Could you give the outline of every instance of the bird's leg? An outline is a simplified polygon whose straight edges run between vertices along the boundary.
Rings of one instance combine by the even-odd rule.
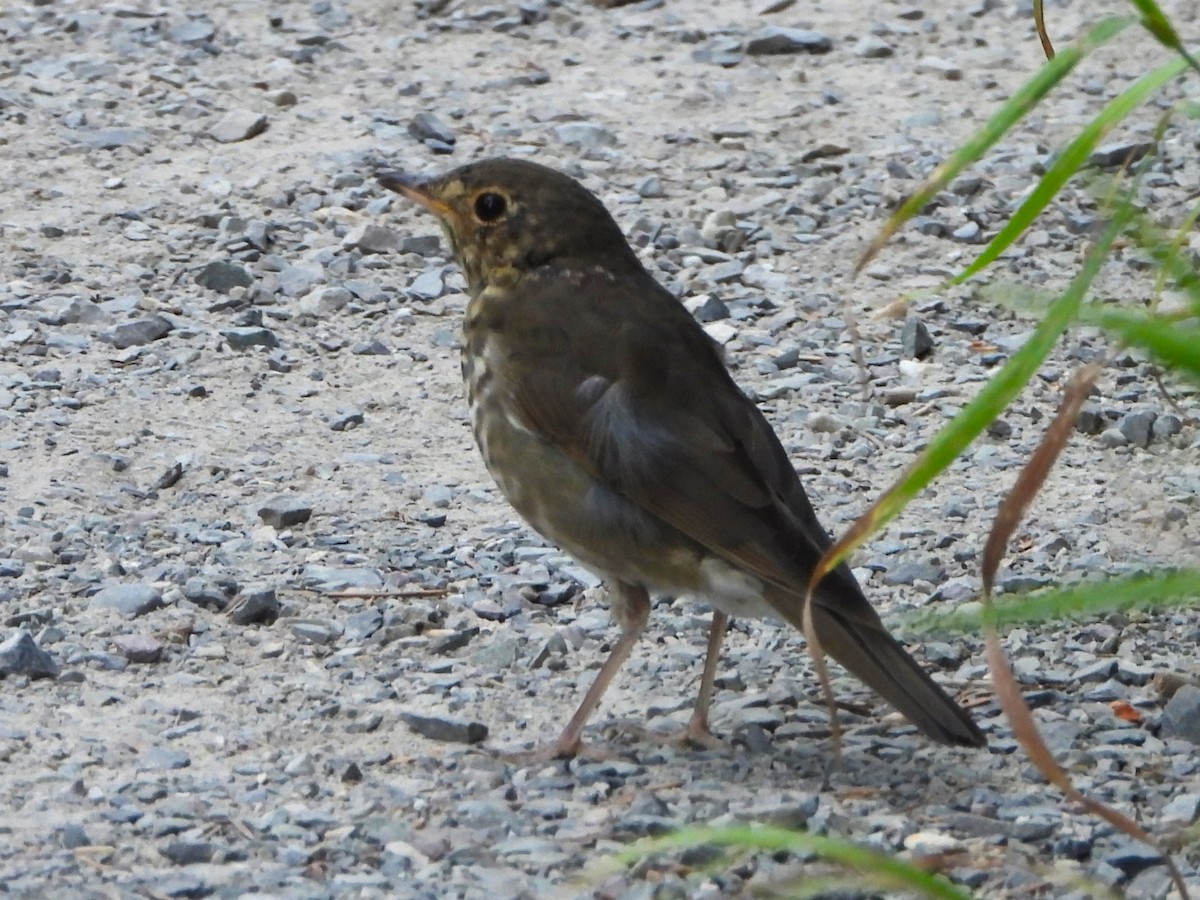
[[[686,726],[678,731],[666,733],[647,728],[638,730],[641,735],[650,740],[668,744],[684,745],[688,744],[707,749],[729,751],[729,746],[710,731],[708,716],[722,643],[730,621],[728,615],[718,610],[714,610],[708,638],[707,647],[698,696],[690,718]]]
[[[711,749],[725,749],[725,743],[713,734],[709,727],[708,715],[722,643],[730,621],[728,615],[715,609],[713,612],[699,692],[690,720],[680,736],[682,740]]]
[[[587,754],[582,738],[582,732],[596,707],[633,648],[645,627],[650,612],[650,598],[645,588],[624,583],[615,583],[611,591],[611,610],[622,631],[619,638],[571,719],[555,742],[534,754],[541,760],[567,758]]]

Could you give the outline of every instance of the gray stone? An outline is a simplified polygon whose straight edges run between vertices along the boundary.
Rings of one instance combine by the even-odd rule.
[[[201,43],[211,41],[215,35],[215,28],[212,22],[205,19],[190,19],[171,28],[167,33],[171,40],[180,43]]]
[[[226,613],[235,624],[242,626],[253,624],[270,624],[276,621],[281,611],[281,605],[273,588],[266,586],[260,586],[247,589],[228,605]]]
[[[60,831],[60,841],[62,846],[66,849],[74,849],[90,845],[92,841],[82,825],[73,823],[63,825]]]
[[[278,346],[278,339],[274,332],[264,327],[257,327],[248,326],[225,329],[221,333],[230,347],[236,350],[245,350],[255,347],[274,348]]]
[[[212,862],[217,849],[212,843],[204,841],[187,841],[180,840],[171,842],[159,852],[175,865],[188,865]]]
[[[225,115],[209,129],[209,135],[218,142],[225,143],[237,142],[251,139],[261,134],[267,129],[268,121],[266,115],[257,113],[247,110],[234,110]]]
[[[324,270],[318,265],[307,263],[300,263],[288,266],[278,273],[278,277],[280,289],[286,296],[297,298],[305,295],[317,285],[325,282],[326,278]]]
[[[827,36],[815,30],[774,26],[768,26],[761,29],[745,43],[745,52],[750,55],[771,55],[805,53],[822,54],[832,50],[832,40]]]
[[[0,676],[13,675],[22,675],[32,678],[53,678],[58,676],[60,671],[59,667],[50,654],[40,648],[30,633],[23,629],[19,629],[0,645]]]
[[[1076,680],[1082,683],[1100,683],[1109,679],[1117,669],[1117,662],[1112,658],[1097,660],[1078,669],[1075,673]]]
[[[1154,440],[1163,440],[1174,436],[1182,432],[1183,425],[1182,421],[1178,415],[1171,413],[1166,413],[1157,417],[1154,421],[1152,429],[1152,435]]]
[[[191,765],[190,757],[185,751],[162,747],[155,747],[146,752],[140,759],[138,765],[139,769],[147,771],[167,771],[185,768]]]
[[[934,350],[934,341],[928,329],[920,319],[914,316],[909,316],[905,321],[901,333],[902,354],[907,358],[914,359],[922,359],[929,355]]]
[[[665,192],[660,177],[651,175],[647,177],[638,185],[637,190],[639,196],[649,199],[656,198],[660,198],[665,196]]]
[[[79,138],[80,142],[101,150],[110,150],[149,142],[150,135],[147,131],[137,128],[110,128],[93,130],[80,133]]]
[[[1151,141],[1112,143],[1100,146],[1090,154],[1087,161],[1088,165],[1100,168],[1115,168],[1138,161],[1154,149],[1155,143]]]
[[[864,35],[856,44],[854,48],[855,55],[868,59],[887,58],[894,55],[894,48],[881,38],[875,35]]]
[[[117,325],[101,333],[100,339],[112,344],[116,349],[125,349],[136,346],[142,346],[162,338],[172,331],[173,326],[164,316],[156,315],[151,317]]]
[[[441,240],[437,234],[429,234],[427,235],[411,235],[402,237],[399,250],[404,253],[412,253],[424,257],[436,255],[441,252]]]
[[[65,324],[82,324],[93,325],[106,324],[112,319],[112,315],[96,303],[84,298],[74,297],[57,312],[58,320]]]
[[[1126,877],[1132,877],[1143,870],[1162,862],[1162,854],[1157,850],[1141,842],[1135,841],[1130,841],[1105,854],[1103,858],[1103,862],[1122,872]]]
[[[434,300],[444,292],[444,283],[442,273],[439,269],[431,269],[423,272],[416,277],[405,290],[406,294],[416,299],[427,300]]]
[[[436,141],[452,147],[456,142],[456,137],[453,130],[432,113],[423,112],[416,115],[411,121],[408,127],[409,134],[421,141]]]
[[[365,253],[380,253],[393,252],[401,249],[402,239],[399,233],[393,229],[375,224],[365,223],[349,231],[342,242],[343,246],[356,248]]]
[[[257,513],[264,523],[276,528],[286,528],[306,522],[310,519],[313,511],[312,505],[297,497],[291,496],[280,496],[270,500],[258,509]]]
[[[1084,434],[1097,435],[1103,432],[1107,426],[1108,421],[1099,407],[1092,405],[1085,405],[1081,409],[1076,422],[1076,429]]]
[[[918,73],[937,75],[951,81],[960,81],[963,77],[963,70],[958,65],[939,57],[927,56],[918,60],[916,67]]]
[[[337,411],[329,421],[330,428],[335,431],[343,431],[350,430],[364,423],[365,419],[363,411],[355,409],[343,409]]]
[[[571,122],[557,125],[553,129],[556,138],[562,143],[578,147],[584,150],[593,150],[605,147],[615,146],[618,142],[616,135],[608,128],[597,123],[589,122]]]
[[[425,715],[412,712],[402,712],[399,717],[416,733],[435,741],[475,744],[484,741],[488,734],[488,727],[482,723],[451,718]]]
[[[392,351],[381,341],[376,339],[370,341],[362,342],[358,342],[352,345],[350,349],[352,354],[359,355],[384,356],[391,355]]]
[[[944,567],[929,561],[917,560],[900,560],[893,566],[889,566],[883,577],[884,583],[890,585],[912,584],[919,580],[935,584],[939,582],[945,573]]]
[[[718,296],[708,294],[705,300],[693,313],[696,320],[702,323],[709,323],[730,318],[730,309]]]
[[[309,565],[304,568],[302,575],[305,586],[321,592],[331,592],[352,589],[375,590],[383,587],[384,579],[377,570],[362,568],[345,568],[317,565]]]
[[[162,642],[150,635],[133,634],[115,636],[113,642],[116,647],[126,659],[133,663],[146,664],[157,662],[161,657],[164,647]]]
[[[1151,441],[1153,425],[1157,416],[1153,411],[1145,410],[1130,412],[1122,417],[1118,425],[1120,431],[1130,444],[1143,448],[1148,447]]]
[[[1200,793],[1190,793],[1175,796],[1163,807],[1160,817],[1160,822],[1164,825],[1171,827],[1187,827],[1200,820]]]
[[[222,294],[228,294],[234,287],[249,287],[253,282],[253,277],[244,267],[237,263],[226,261],[214,261],[209,263],[196,275],[195,280],[198,285]]]
[[[1181,686],[1167,703],[1163,712],[1161,725],[1163,737],[1177,737],[1200,745],[1200,688],[1190,685]]]
[[[973,243],[979,241],[981,237],[981,229],[977,222],[969,221],[951,232],[952,239],[962,242]]]
[[[1101,445],[1107,448],[1115,448],[1129,445],[1129,440],[1121,430],[1117,428],[1108,428],[1101,432],[1099,436],[1099,441]]]
[[[150,584],[131,583],[110,585],[103,588],[90,598],[89,609],[113,609],[131,618],[143,615],[164,606],[162,593]]]

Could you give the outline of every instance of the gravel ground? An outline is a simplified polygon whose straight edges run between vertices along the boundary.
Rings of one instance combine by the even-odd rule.
[[[665,730],[687,718],[704,652],[705,609],[667,598],[592,726],[614,744],[612,759],[523,766],[486,752],[548,740],[577,701],[615,635],[594,580],[516,520],[485,474],[471,441],[456,360],[463,282],[427,216],[373,185],[376,164],[430,172],[488,154],[525,155],[570,171],[605,199],[648,263],[725,345],[740,382],[758,395],[832,531],[848,526],[1029,333],[1032,323],[973,289],[930,294],[1002,224],[1054,151],[1160,53],[1138,34],[1080,66],[1068,88],[945,193],[852,284],[851,263],[892,207],[1040,63],[1027,5],[986,1],[931,17],[919,3],[652,2],[610,11],[579,3],[213,2],[203,14],[169,2],[102,5],[41,0],[0,11],[0,473],[0,793],[0,887],[11,897],[737,897],[782,884],[813,866],[781,854],[718,858],[707,849],[655,856],[630,869],[598,864],[632,840],[685,823],[769,822],[799,825],[903,854],[941,854],[947,873],[983,896],[1088,897],[1080,873],[1133,897],[1168,897],[1165,870],[1151,854],[1069,807],[1032,772],[991,700],[978,640],[921,635],[921,658],[977,712],[991,746],[975,754],[932,746],[846,677],[835,680],[848,730],[844,767],[822,791],[829,727],[800,637],[774,624],[739,621],[727,641],[713,721],[729,752],[665,747],[637,729]],[[1011,631],[1006,643],[1053,748],[1084,790],[1119,807],[1169,843],[1200,816],[1200,689],[1184,686],[1168,701],[1154,675],[1200,679],[1196,610]],[[1176,385],[1164,396],[1144,360],[1117,350],[1056,473],[1020,530],[1000,583],[1008,591],[1197,560],[1200,397]],[[980,547],[998,501],[1043,429],[1072,370],[1111,348],[1078,330],[990,434],[854,561],[885,616],[976,600]],[[991,275],[992,285],[1061,289],[1077,268],[1098,206],[1084,190],[1068,193]],[[1147,209],[1178,222],[1200,191],[1198,131],[1190,121],[1172,129],[1144,187]],[[1103,271],[1100,292],[1125,302],[1149,296],[1143,261],[1127,247]],[[1107,166],[1148,140],[1161,109],[1155,104],[1111,136]],[[1060,43],[1117,1],[1049,5]],[[1164,6],[1194,38],[1197,6],[1178,0]],[[919,293],[906,318],[875,314],[909,291]],[[1195,844],[1176,858],[1200,895]]]

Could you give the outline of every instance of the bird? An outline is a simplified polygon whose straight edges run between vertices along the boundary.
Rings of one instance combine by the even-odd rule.
[[[680,738],[707,747],[721,744],[708,725],[721,644],[732,618],[775,618],[801,630],[809,577],[832,540],[819,521],[787,453],[765,415],[734,381],[721,350],[676,297],[648,272],[601,200],[571,176],[527,159],[496,157],[470,162],[433,177],[381,170],[377,181],[436,215],[468,284],[461,359],[472,430],[486,467],[509,503],[530,526],[605,581],[611,614],[621,634],[563,732],[540,751],[546,760],[585,753],[584,727],[648,623],[652,594],[700,598],[713,609],[697,701]],[[812,627],[823,650],[892,705],[934,742],[967,747],[982,747],[986,740],[975,722],[889,633],[844,561],[821,581],[812,596]]]

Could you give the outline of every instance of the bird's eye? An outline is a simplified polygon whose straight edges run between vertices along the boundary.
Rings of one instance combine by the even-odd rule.
[[[476,198],[474,206],[475,214],[481,222],[490,223],[499,220],[505,213],[507,209],[507,202],[503,196],[494,192],[483,192]]]

